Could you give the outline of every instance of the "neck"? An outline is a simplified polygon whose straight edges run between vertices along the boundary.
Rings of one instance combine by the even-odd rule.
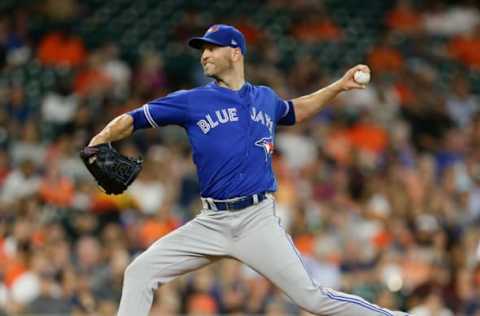
[[[222,87],[234,90],[240,90],[244,84],[245,83],[245,79],[243,74],[238,75],[236,74],[228,75],[220,77],[216,77],[215,79],[218,85]]]

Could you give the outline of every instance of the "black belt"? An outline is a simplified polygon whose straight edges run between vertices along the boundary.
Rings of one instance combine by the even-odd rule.
[[[265,199],[267,195],[265,192],[252,195],[233,199],[229,200],[215,200],[211,198],[201,198],[203,207],[210,210],[223,211],[227,210],[232,211],[239,210],[259,203]]]

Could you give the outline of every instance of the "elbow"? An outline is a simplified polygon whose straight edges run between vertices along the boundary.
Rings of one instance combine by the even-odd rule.
[[[308,114],[304,111],[297,108],[295,108],[295,123],[301,123],[305,121],[308,117]]]
[[[301,123],[305,121],[308,117],[309,116],[308,109],[299,99],[293,99],[292,101],[294,110],[295,122],[295,124]]]
[[[120,125],[122,128],[122,130],[123,134],[127,134],[124,136],[128,136],[133,133],[134,129],[134,119],[130,114],[126,113],[124,114],[122,114],[119,118],[120,121],[121,119]]]
[[[305,121],[305,116],[301,115],[297,116],[296,117],[295,123],[297,123],[295,124],[302,123]]]

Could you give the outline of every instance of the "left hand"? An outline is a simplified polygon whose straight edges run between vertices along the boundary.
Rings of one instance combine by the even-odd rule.
[[[116,151],[110,144],[98,144],[100,145],[89,146],[82,149],[80,153],[80,157],[85,165],[101,188],[108,194],[120,194],[126,190],[131,183],[135,180],[142,168],[143,161],[140,159],[135,159],[124,156]]]
[[[346,91],[354,89],[365,89],[367,85],[365,84],[361,84],[357,83],[354,79],[354,75],[356,71],[362,71],[370,73],[371,71],[369,67],[366,65],[360,64],[353,67],[346,72],[343,77],[336,82],[336,85],[337,83],[339,89],[343,91]]]

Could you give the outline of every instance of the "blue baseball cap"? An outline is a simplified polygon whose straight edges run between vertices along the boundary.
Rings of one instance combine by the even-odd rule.
[[[189,46],[196,49],[201,49],[203,43],[208,43],[219,46],[225,47],[227,46],[235,48],[239,48],[244,56],[246,53],[246,41],[244,36],[239,30],[232,26],[223,24],[215,24],[208,29],[202,37],[194,37],[189,40],[188,43]]]

